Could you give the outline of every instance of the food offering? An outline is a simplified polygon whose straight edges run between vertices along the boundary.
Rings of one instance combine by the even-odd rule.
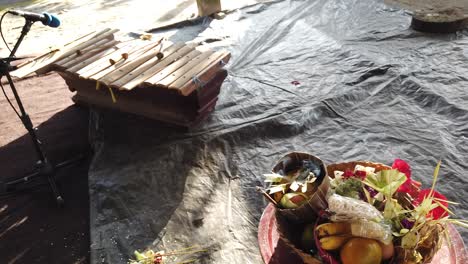
[[[468,221],[453,219],[447,198],[435,189],[441,164],[439,162],[435,167],[432,186],[424,188],[421,183],[412,178],[411,169],[408,163],[397,158],[392,166],[364,161],[338,163],[327,166],[328,187],[324,198],[326,206],[322,209],[313,206],[316,221],[291,221],[277,209],[276,220],[280,239],[288,245],[288,250],[301,257],[304,263],[357,264],[389,264],[404,263],[417,264],[430,263],[447,234],[447,223],[468,227]],[[281,200],[289,193],[296,193],[283,189]],[[270,182],[268,174],[265,181]],[[283,205],[279,199],[279,207]]]

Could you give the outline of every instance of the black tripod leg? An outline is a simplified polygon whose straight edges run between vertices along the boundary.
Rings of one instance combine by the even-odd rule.
[[[34,177],[40,176],[46,176],[49,184],[53,193],[55,199],[60,207],[64,205],[64,201],[60,193],[56,184],[54,176],[55,170],[54,166],[48,160],[45,153],[42,148],[32,124],[32,123],[23,106],[22,102],[17,92],[16,88],[10,75],[7,71],[5,75],[7,78],[11,89],[13,93],[21,113],[21,119],[30,136],[37,155],[39,159],[38,164],[39,168],[37,173],[33,173]],[[10,188],[15,185],[23,182],[27,182],[33,178],[27,176],[7,183],[7,188]]]
[[[39,176],[46,176],[55,198],[59,206],[63,206],[64,201],[57,187],[54,176],[55,170],[54,166],[50,163],[41,147],[41,144],[37,137],[31,121],[24,108],[21,100],[14,85],[13,81],[9,73],[11,70],[10,60],[2,60],[0,64],[0,77],[4,75],[7,77],[10,87],[13,93],[21,113],[20,118],[26,129],[27,129],[39,159],[38,164],[39,165],[38,172],[29,176],[23,177],[17,180],[13,180],[5,185],[9,188],[23,182],[28,182],[32,178]],[[9,58],[14,58],[17,50],[22,41],[30,29],[34,21],[26,18],[26,22],[14,47],[10,54]]]
[[[48,174],[47,177],[48,181],[55,198],[57,203],[59,207],[63,207],[64,205],[64,200],[61,195],[56,184],[55,179],[53,174]]]
[[[22,183],[26,183],[35,178],[41,175],[40,174],[39,172],[35,172],[33,173],[32,173],[23,177],[12,180],[5,183],[5,184],[7,191],[9,191],[13,189],[14,187],[15,186]]]

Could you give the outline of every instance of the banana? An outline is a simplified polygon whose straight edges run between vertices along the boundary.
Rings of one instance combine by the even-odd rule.
[[[320,241],[321,247],[325,250],[336,250],[340,248],[343,245],[350,239],[352,238],[352,235],[347,234],[345,235],[341,235],[329,236],[321,238]]]
[[[345,223],[341,222],[340,223],[336,222],[337,223],[325,223],[318,226],[317,226],[316,230],[319,238],[329,236],[351,234],[351,227],[349,223]]]

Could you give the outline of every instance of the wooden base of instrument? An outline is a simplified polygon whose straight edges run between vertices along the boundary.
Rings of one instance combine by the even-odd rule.
[[[81,78],[75,75],[64,72],[59,72],[66,82],[70,90],[76,92],[73,98],[76,103],[97,106],[143,116],[153,119],[185,127],[192,127],[196,125],[214,110],[218,97],[222,83],[227,76],[227,71],[223,69],[219,71],[202,87],[196,90],[187,96],[181,95],[178,91],[170,89],[156,87],[152,86],[148,87],[139,87],[129,91],[112,89],[117,102],[113,102],[108,86],[102,86],[97,90],[95,81]]]

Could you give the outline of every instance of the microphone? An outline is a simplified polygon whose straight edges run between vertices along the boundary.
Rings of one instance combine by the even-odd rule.
[[[49,26],[55,28],[60,26],[60,20],[55,16],[51,14],[45,13],[41,14],[23,11],[17,10],[9,10],[8,13],[15,15],[21,16],[28,20],[33,21],[31,22],[41,21],[44,25]]]

